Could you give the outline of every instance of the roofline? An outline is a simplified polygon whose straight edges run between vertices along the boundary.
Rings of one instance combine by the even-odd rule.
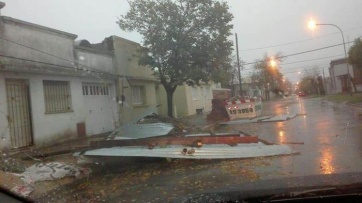
[[[110,36],[114,39],[118,39],[124,41],[128,43],[133,44],[140,46],[141,46],[140,43],[135,42],[128,39],[124,38],[114,35]]]
[[[340,59],[331,60],[330,65],[334,65],[341,64],[345,63],[347,60],[347,58],[338,58]]]
[[[114,54],[111,52],[107,52],[92,48],[85,47],[81,46],[75,45],[75,49],[80,50],[87,51],[93,53],[101,54],[106,55],[112,57],[113,57]]]
[[[6,16],[1,16],[1,19],[5,22],[10,22],[20,24],[31,27],[41,30],[46,31],[53,32],[59,34],[64,35],[74,40],[75,39],[79,36],[76,35],[71,33],[66,32],[51,28],[47,27],[32,23],[21,20]]]

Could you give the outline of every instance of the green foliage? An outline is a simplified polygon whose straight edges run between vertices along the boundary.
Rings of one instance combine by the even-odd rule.
[[[361,70],[362,70],[362,42],[359,38],[355,40],[353,45],[348,52],[348,62]]]
[[[317,94],[318,92],[318,82],[317,84],[316,79],[319,75],[320,77],[320,72],[318,68],[316,67],[317,68],[306,70],[304,70],[303,76],[299,84],[299,90],[304,92],[306,93],[310,93]]]
[[[315,85],[313,84],[314,78],[315,77],[309,76],[303,76],[300,82],[299,83],[299,90],[304,92],[307,93],[316,93],[315,90]]]
[[[271,58],[269,57],[265,54],[262,60],[257,60],[253,68],[254,68],[253,74],[252,72],[251,77],[255,84],[260,88],[267,88],[269,83],[269,88],[272,89],[281,89],[281,86],[283,86],[283,76],[279,70],[281,68],[279,65],[276,67],[271,67],[270,62]],[[278,53],[274,58],[277,64],[280,64],[282,58],[283,58],[281,53]]]
[[[191,85],[199,84],[201,81],[206,82],[212,80],[225,83],[227,75],[222,73],[222,70],[227,70],[231,68],[231,61],[230,57],[232,50],[232,42],[227,39],[231,34],[233,16],[229,11],[227,3],[214,0],[129,0],[130,9],[126,15],[121,15],[118,23],[121,29],[128,31],[136,31],[143,36],[143,47],[140,64],[147,65],[155,71],[155,76],[158,77],[168,94],[174,92],[176,87],[185,83]]]

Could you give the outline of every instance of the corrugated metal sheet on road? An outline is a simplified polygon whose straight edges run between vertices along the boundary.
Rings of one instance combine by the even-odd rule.
[[[166,147],[157,147],[150,149],[146,147],[138,147],[134,146],[126,147],[121,147],[105,148],[87,151],[82,155],[89,156],[128,157],[152,157],[167,158],[190,159],[222,159],[243,158],[247,158],[268,156],[285,155],[289,155],[294,153],[290,147],[286,145],[267,145],[260,143],[243,144],[239,144],[236,146],[231,146],[224,144],[220,144],[204,145],[200,148],[190,147],[185,147],[181,145],[170,145]]]

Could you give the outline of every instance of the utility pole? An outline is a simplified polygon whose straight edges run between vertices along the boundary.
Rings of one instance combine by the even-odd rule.
[[[327,88],[325,84],[325,79],[324,66],[322,70],[323,70],[323,86],[325,94],[327,94]]]
[[[238,40],[237,33],[235,33],[236,43],[237,60],[238,71],[239,87],[239,91],[241,97],[242,95],[242,86],[241,79],[240,64],[239,55],[238,44]]]

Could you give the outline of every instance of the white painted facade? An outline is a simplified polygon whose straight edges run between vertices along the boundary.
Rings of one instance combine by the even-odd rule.
[[[74,42],[76,35],[52,29],[7,17],[0,16],[0,36],[8,40],[0,40],[0,53],[8,57],[0,57],[0,138],[0,149],[7,149],[30,146],[41,146],[55,143],[62,140],[72,139],[84,135],[81,125],[85,127],[87,136],[112,131],[118,122],[115,83],[116,78],[106,73],[114,73],[113,55],[90,50],[80,47],[75,47]],[[67,97],[70,104],[66,111],[55,112],[47,112],[46,107],[45,81],[57,81],[66,82],[69,92],[63,92]],[[10,81],[20,81],[15,79],[20,79],[27,85],[18,89],[28,88],[28,94],[23,94],[19,98],[18,91],[14,92],[7,85]],[[9,106],[10,103],[18,99],[25,100],[29,98],[28,108]],[[84,86],[99,87],[94,95],[85,95]],[[30,136],[31,140],[25,144],[17,145],[17,141],[25,136]],[[27,123],[30,127],[30,135],[26,134],[21,127],[22,123]],[[13,119],[10,112],[19,116]],[[14,124],[19,128],[14,131]],[[53,98],[54,105],[58,100]],[[30,118],[23,117],[28,113]],[[26,47],[30,47],[38,50],[33,50]]]
[[[344,88],[343,87],[343,83],[345,86],[349,83],[346,84],[347,76],[349,71],[350,76],[356,80],[356,87],[357,91],[362,91],[362,84],[359,84],[360,79],[361,80],[359,75],[354,72],[358,70],[352,66],[354,65],[349,64],[348,68],[348,72],[347,70],[347,66],[346,61],[345,59],[338,59],[336,60],[331,61],[329,71],[330,75],[331,83],[330,93],[337,93],[348,92],[348,86]]]
[[[174,117],[181,117],[193,115],[199,112],[210,112],[212,108],[212,101],[213,97],[212,90],[215,89],[220,88],[220,84],[201,84],[203,85],[191,87],[193,86],[184,85],[177,87],[173,95],[173,113]],[[168,112],[167,111],[167,97],[166,92],[160,84],[157,92],[159,100],[161,105],[159,108],[159,114],[166,116]]]

